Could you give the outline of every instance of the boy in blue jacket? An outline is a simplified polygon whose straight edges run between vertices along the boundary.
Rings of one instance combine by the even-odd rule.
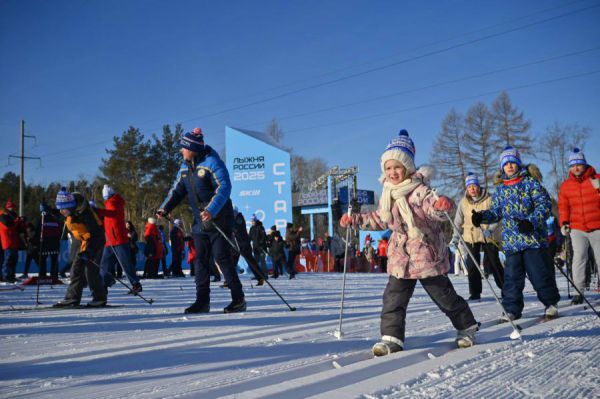
[[[519,151],[508,145],[500,155],[501,181],[493,196],[491,208],[483,212],[472,212],[472,222],[477,227],[483,223],[488,224],[502,220],[502,233],[503,247],[506,257],[504,274],[503,305],[507,313],[501,316],[501,321],[520,319],[524,305],[523,292],[526,274],[537,293],[537,297],[545,306],[545,318],[550,319],[558,316],[557,305],[560,298],[554,275],[548,266],[546,252],[548,244],[547,239],[546,222],[551,212],[551,203],[549,195],[541,183],[541,175],[535,166],[524,167],[521,161]]]

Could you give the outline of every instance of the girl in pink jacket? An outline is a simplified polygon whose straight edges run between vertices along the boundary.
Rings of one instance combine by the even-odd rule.
[[[441,195],[438,199],[427,185],[433,169],[425,167],[416,170],[414,162],[415,146],[407,131],[403,129],[388,145],[381,157],[381,165],[383,190],[377,211],[363,214],[344,215],[340,221],[342,228],[351,225],[364,230],[393,230],[387,248],[389,280],[383,295],[383,308],[381,314],[381,341],[374,345],[373,352],[375,356],[382,356],[402,350],[404,346],[406,313],[408,304],[418,280],[431,298],[448,317],[458,332],[456,340],[457,347],[469,347],[475,343],[475,335],[478,325],[466,301],[457,294],[447,274],[449,267],[447,248],[440,223],[445,220],[444,212],[451,212],[454,208],[454,203],[448,198]]]

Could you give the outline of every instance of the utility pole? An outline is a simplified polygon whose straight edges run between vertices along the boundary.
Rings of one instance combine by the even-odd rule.
[[[23,217],[24,209],[24,163],[25,159],[36,159],[41,160],[41,157],[27,157],[24,155],[25,137],[32,138],[35,140],[35,136],[25,134],[25,122],[23,119],[21,122],[20,137],[21,149],[20,156],[10,155],[9,154],[9,158],[20,158],[20,166],[19,189],[19,216]]]

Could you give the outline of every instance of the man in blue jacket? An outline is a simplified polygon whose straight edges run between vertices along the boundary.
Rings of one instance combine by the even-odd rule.
[[[209,262],[211,255],[220,267],[224,275],[231,293],[232,301],[224,310],[225,313],[242,312],[246,310],[245,298],[239,278],[232,262],[230,242],[234,224],[233,207],[230,199],[231,185],[229,174],[225,165],[216,152],[209,146],[205,145],[201,129],[196,127],[192,132],[185,133],[180,143],[180,151],[184,159],[173,186],[157,212],[158,216],[167,216],[187,195],[194,218],[192,229],[192,234],[197,255],[194,261],[196,289],[196,300],[192,305],[185,309],[185,313],[207,313],[210,309],[210,285]]]

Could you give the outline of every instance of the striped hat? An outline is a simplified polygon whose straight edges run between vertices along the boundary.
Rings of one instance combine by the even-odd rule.
[[[501,154],[500,159],[500,165],[502,170],[506,163],[514,163],[518,165],[521,168],[522,164],[519,151],[511,146],[507,146],[503,151]]]
[[[382,179],[385,175],[385,163],[389,160],[398,160],[406,169],[408,175],[412,175],[416,170],[414,160],[416,149],[414,143],[405,129],[401,129],[399,133],[387,146],[381,157],[381,161]]]
[[[69,193],[65,187],[62,187],[58,193],[57,192],[56,202],[56,206],[58,210],[63,209],[72,208],[76,207],[76,201],[73,195],[74,194]]]
[[[465,186],[467,187],[471,185],[475,185],[479,187],[481,186],[477,177],[474,173],[470,172],[469,171],[465,179]]]
[[[579,148],[574,148],[572,153],[570,154],[568,163],[569,167],[577,165],[587,165],[587,163],[584,155]]]
[[[185,133],[180,142],[180,148],[184,148],[194,152],[199,153],[204,150],[204,141],[202,132],[201,128],[196,128],[192,129],[194,131]]]

